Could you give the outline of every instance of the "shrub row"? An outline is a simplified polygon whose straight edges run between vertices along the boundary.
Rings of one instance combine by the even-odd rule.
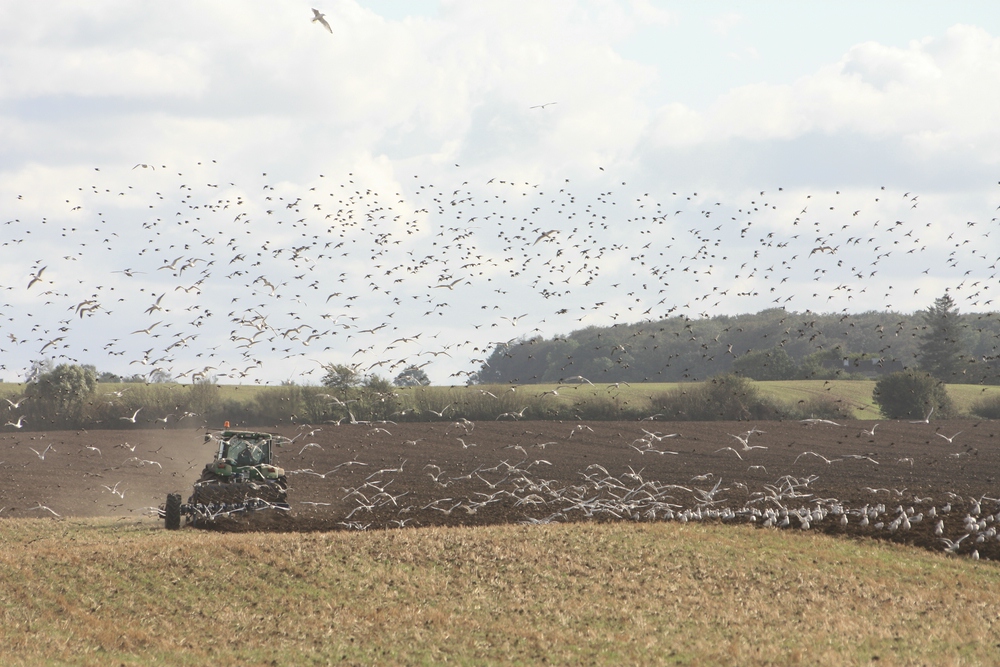
[[[341,388],[291,385],[255,388],[251,397],[239,401],[213,383],[129,385],[127,390],[114,392],[99,384],[80,401],[48,400],[36,393],[18,407],[15,418],[23,416],[23,426],[30,430],[69,428],[130,429],[134,428],[219,427],[227,420],[235,427],[268,427],[292,423],[447,421],[466,419],[474,421],[551,419],[608,421],[654,419],[669,421],[766,420],[815,418],[852,419],[854,409],[834,398],[822,396],[790,404],[763,397],[754,382],[738,375],[726,375],[640,398],[590,394],[576,401],[554,392],[532,393],[527,387],[491,386],[397,388],[381,380],[361,386]],[[932,404],[939,419],[956,415],[940,383],[921,377],[888,377],[876,387],[875,399],[889,418],[922,417]],[[1000,418],[1000,397],[981,400],[972,411],[983,418]]]

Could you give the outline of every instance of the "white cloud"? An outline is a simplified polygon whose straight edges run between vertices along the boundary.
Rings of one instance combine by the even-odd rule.
[[[875,43],[864,43],[850,49],[840,61],[789,84],[753,84],[737,88],[724,95],[706,112],[697,112],[672,103],[658,110],[654,136],[663,138],[665,145],[689,142],[693,136],[709,142],[737,139],[763,142],[776,140],[786,141],[815,132],[831,134],[859,134],[874,137],[896,137],[924,160],[957,149],[973,151],[979,159],[994,162],[1000,146],[1000,134],[996,125],[994,110],[1000,107],[1000,40],[975,27],[953,26],[942,37],[913,43],[907,48],[891,48]]]
[[[677,17],[673,13],[655,6],[654,6],[650,0],[631,0],[632,11],[640,23],[646,26],[653,25],[665,27],[670,27],[676,25],[678,21]]]
[[[734,28],[745,20],[743,15],[737,12],[726,12],[711,19],[710,24],[713,32],[723,37],[728,37]]]
[[[0,99],[32,98],[48,95],[104,96],[115,97],[144,97],[158,95],[192,97],[204,92],[208,82],[201,72],[200,53],[193,48],[182,49],[177,52],[160,54],[137,48],[120,49],[89,48],[73,50],[18,49],[16,59],[9,53],[0,60],[7,63],[0,71],[0,76],[5,82],[0,89]],[[30,67],[24,67],[23,62],[30,62]]]

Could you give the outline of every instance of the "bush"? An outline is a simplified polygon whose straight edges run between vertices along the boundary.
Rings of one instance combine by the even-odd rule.
[[[761,396],[756,386],[746,378],[731,374],[716,377],[699,385],[693,385],[691,389],[683,388],[661,394],[652,398],[653,411],[658,413],[660,419],[676,421],[756,420],[777,419],[782,418],[783,412],[777,404]]]
[[[94,395],[97,385],[96,372],[90,367],[67,364],[62,364],[50,370],[36,374],[33,380],[26,385],[24,396],[31,401],[27,405],[28,423],[36,427],[53,426],[77,426],[82,423],[88,402]]]
[[[904,371],[886,375],[876,383],[873,393],[873,400],[885,417],[892,419],[922,419],[931,414],[935,417],[944,419],[957,416],[957,411],[943,384],[928,373],[915,371]]]
[[[971,413],[978,417],[986,419],[1000,419],[1000,395],[992,395],[980,399],[973,404],[970,409]]]

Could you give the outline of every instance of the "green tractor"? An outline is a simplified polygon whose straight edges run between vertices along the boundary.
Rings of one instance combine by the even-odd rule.
[[[284,469],[273,464],[273,448],[289,442],[287,438],[275,434],[247,431],[235,431],[226,429],[217,435],[206,434],[206,443],[215,440],[220,444],[213,461],[205,466],[187,503],[182,503],[180,494],[169,494],[163,512],[166,529],[179,529],[181,516],[187,516],[191,522],[210,521],[222,517],[265,509],[290,510],[286,500],[288,487]]]

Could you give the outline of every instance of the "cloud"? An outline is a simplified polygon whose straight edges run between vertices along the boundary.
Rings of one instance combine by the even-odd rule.
[[[651,135],[665,147],[732,141],[789,142],[817,133],[832,135],[857,135],[880,141],[890,139],[919,160],[933,160],[955,151],[992,165],[1000,151],[1000,135],[991,111],[1000,107],[1000,40],[977,28],[957,24],[940,37],[911,43],[907,48],[895,48],[871,42],[852,47],[841,60],[787,85],[759,83],[738,87],[721,96],[709,109],[700,112],[675,103],[657,109]]]
[[[656,25],[654,26],[669,27],[677,25],[678,19],[675,14],[666,10],[654,6],[650,0],[631,0],[631,6],[634,14],[639,23],[645,26]]]
[[[728,37],[732,31],[734,27],[744,22],[745,19],[743,15],[737,12],[728,12],[714,17],[710,21],[710,25],[713,32],[723,37]]]

